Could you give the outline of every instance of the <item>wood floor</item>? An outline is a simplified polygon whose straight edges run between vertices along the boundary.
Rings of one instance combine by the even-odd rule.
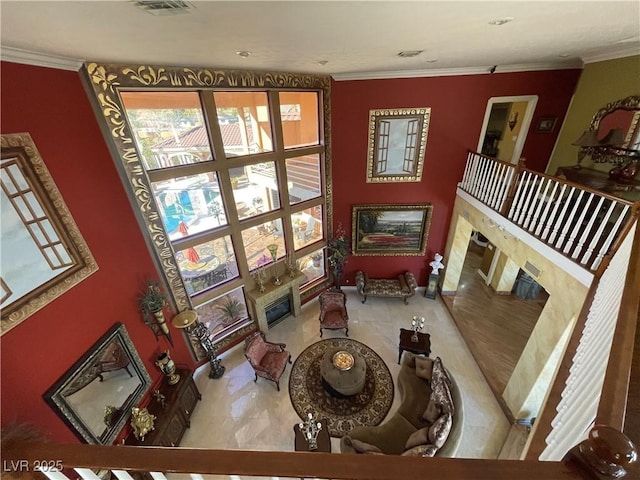
[[[471,242],[467,254],[457,294],[443,297],[445,303],[487,381],[509,418],[514,418],[503,403],[502,394],[548,297],[547,293],[542,288],[536,300],[524,300],[514,295],[496,295],[477,273],[485,249]]]

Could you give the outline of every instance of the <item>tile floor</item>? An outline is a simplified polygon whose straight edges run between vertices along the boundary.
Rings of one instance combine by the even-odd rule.
[[[457,381],[463,397],[464,413],[462,437],[455,456],[461,458],[497,458],[510,427],[508,422],[440,298],[434,301],[425,298],[419,290],[406,306],[400,299],[369,298],[363,306],[354,288],[345,288],[349,317],[349,337],[364,343],[374,349],[387,364],[395,380],[400,367],[397,363],[399,327],[409,328],[412,315],[424,316],[426,320],[425,332],[431,335],[432,357],[440,356],[444,364]],[[227,371],[222,379],[209,380],[207,365],[197,370],[195,377],[203,398],[193,413],[190,427],[184,436],[180,446],[196,448],[293,451],[293,425],[300,421],[291,404],[288,393],[288,367],[280,382],[281,392],[277,391],[274,383],[260,378],[255,384],[253,371],[243,355],[243,346],[239,345],[220,356]],[[286,343],[293,360],[309,345],[320,340],[318,326],[319,309],[317,299],[303,306],[300,317],[289,317],[268,331],[267,338],[271,341]],[[396,392],[389,416],[395,412],[400,401],[396,383]],[[343,336],[345,331],[325,331],[323,338]],[[332,452],[339,452],[339,439],[332,439]]]

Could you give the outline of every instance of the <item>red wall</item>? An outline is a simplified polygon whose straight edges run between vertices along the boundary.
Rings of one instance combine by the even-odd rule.
[[[1,62],[2,94],[2,134],[29,132],[99,266],[98,271],[1,337],[1,419],[3,427],[14,421],[33,424],[53,440],[61,442],[79,441],[41,397],[116,321],[124,323],[152,379],[157,380],[162,376],[154,364],[155,356],[169,347],[176,362],[194,366],[180,331],[172,330],[175,349],[163,339],[157,342],[137,310],[137,293],[144,287],[146,279],[158,277],[148,251],[80,80],[79,73]]]
[[[363,270],[375,277],[393,276],[405,270],[411,270],[418,278],[418,284],[425,285],[429,270],[427,266],[435,252],[443,253],[456,191],[456,185],[461,180],[468,150],[476,150],[488,100],[496,96],[539,95],[538,102],[522,154],[529,168],[543,172],[548,161],[578,79],[581,70],[553,71],[400,79],[332,82],[332,156],[334,203],[334,228],[340,221],[351,236],[351,218],[352,204],[395,204],[429,202],[433,203],[433,215],[427,245],[427,257],[356,257],[351,255],[346,266],[343,282],[353,285],[356,270]],[[366,183],[367,148],[369,110],[375,109],[431,107],[431,114],[422,180],[418,183]],[[537,134],[534,129],[539,117],[559,116],[554,134]]]

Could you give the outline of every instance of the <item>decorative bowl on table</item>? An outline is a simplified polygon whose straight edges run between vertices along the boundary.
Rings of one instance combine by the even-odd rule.
[[[338,351],[333,355],[332,360],[333,365],[338,369],[344,371],[351,369],[355,363],[353,355],[346,351]]]

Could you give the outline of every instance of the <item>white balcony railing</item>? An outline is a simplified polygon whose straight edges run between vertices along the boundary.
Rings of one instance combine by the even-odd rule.
[[[487,157],[470,151],[460,188],[553,248],[590,271],[595,272],[601,264],[605,255],[612,255],[638,212],[638,204],[581,186],[577,184],[526,169],[520,164],[516,166]]]

